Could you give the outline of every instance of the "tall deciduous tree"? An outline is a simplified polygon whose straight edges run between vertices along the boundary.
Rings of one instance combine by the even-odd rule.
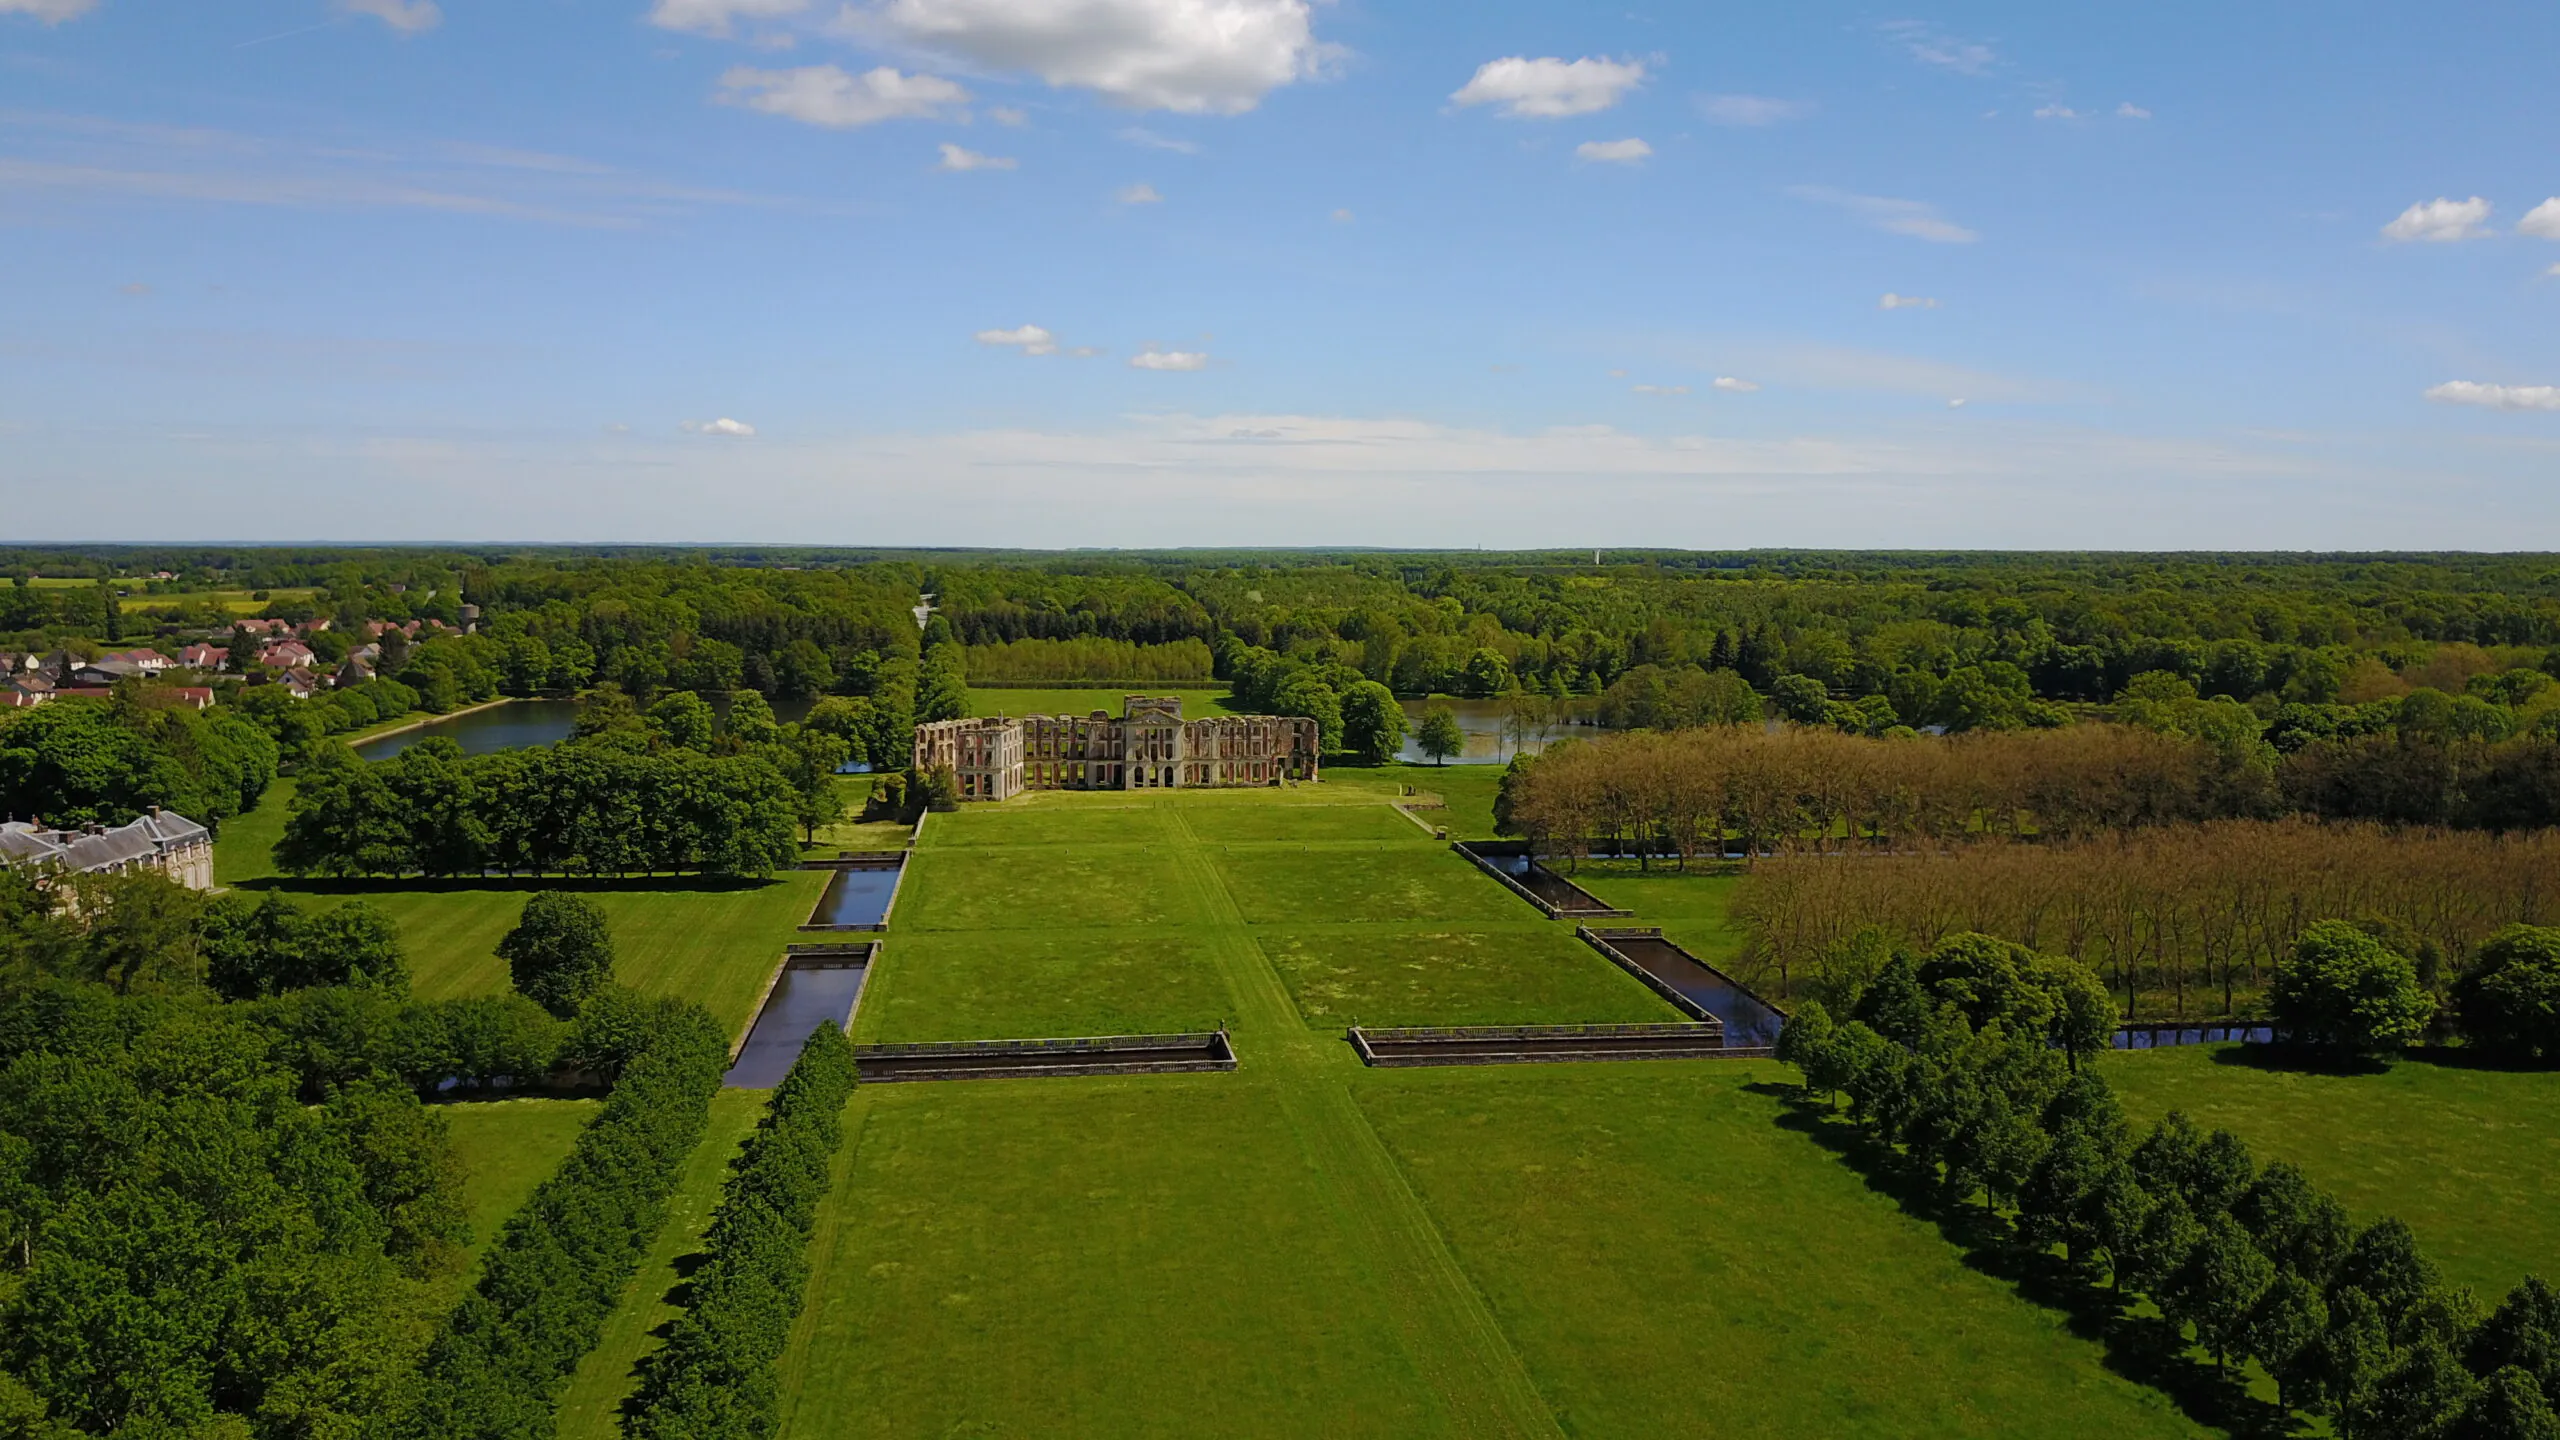
[[[544,891],[529,898],[517,925],[498,943],[496,954],[508,962],[514,987],[554,1016],[565,1019],[575,1016],[584,1000],[611,981],[614,956],[608,925],[601,909],[583,897],[557,891]]]
[[[1464,735],[1453,712],[1445,705],[1430,705],[1423,713],[1416,735],[1418,747],[1437,764],[1445,764],[1447,758],[1462,753],[1464,746]]]
[[[2420,983],[2414,963],[2348,922],[2331,920],[2307,926],[2277,970],[2268,1000],[2277,1022],[2293,1041],[2340,1058],[2384,1058],[2422,1036],[2436,1003]]]
[[[1376,681],[1364,681],[1350,687],[1340,698],[1345,747],[1369,764],[1383,764],[1395,757],[1403,741],[1407,717],[1389,689]]]

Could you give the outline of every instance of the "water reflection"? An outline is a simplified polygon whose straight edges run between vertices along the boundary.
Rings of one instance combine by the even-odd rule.
[[[854,867],[835,872],[809,920],[808,925],[853,928],[877,927],[883,923],[900,877],[899,867]]]
[[[747,1041],[722,1083],[731,1088],[770,1088],[786,1077],[807,1037],[822,1023],[846,1024],[862,989],[867,967],[861,963],[821,966],[792,965],[783,970],[759,1015]]]
[[[370,760],[387,759],[427,739],[442,737],[456,739],[465,755],[480,755],[508,749],[553,744],[570,736],[579,707],[574,700],[515,700],[464,714],[434,720],[415,728],[355,743],[360,753]]]
[[[1538,753],[1550,743],[1588,727],[1567,726],[1556,717],[1555,703],[1533,699],[1525,707],[1510,699],[1463,699],[1441,698],[1428,700],[1406,699],[1398,701],[1407,718],[1407,733],[1397,758],[1409,763],[1431,763],[1419,744],[1418,733],[1424,711],[1435,706],[1448,708],[1456,720],[1464,742],[1461,753],[1447,758],[1449,764],[1502,764],[1518,753]]]

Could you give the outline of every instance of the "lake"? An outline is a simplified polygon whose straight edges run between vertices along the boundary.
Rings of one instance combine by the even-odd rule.
[[[1552,726],[1533,730],[1524,738],[1511,733],[1511,708],[1508,700],[1439,698],[1431,700],[1406,699],[1398,701],[1407,716],[1407,733],[1397,758],[1408,763],[1430,763],[1418,743],[1418,731],[1425,708],[1436,705],[1448,708],[1455,717],[1465,742],[1461,753],[1447,758],[1450,764],[1502,764],[1520,752],[1539,753],[1545,745],[1585,727]]]
[[[577,701],[562,699],[518,699],[451,717],[432,720],[424,726],[353,743],[365,759],[385,760],[426,739],[440,736],[455,739],[465,755],[480,755],[503,750],[553,744],[571,736],[579,708]],[[778,720],[790,723],[805,718],[815,703],[807,699],[777,699],[771,703]]]

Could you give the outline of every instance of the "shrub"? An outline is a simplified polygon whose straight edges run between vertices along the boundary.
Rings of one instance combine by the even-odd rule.
[[[2560,1059],[2560,928],[2516,925],[2501,930],[2481,947],[2456,984],[2454,998],[2463,1031],[2474,1045],[2504,1060],[2545,1063]]]
[[[2434,1013],[2434,1000],[2421,986],[2414,964],[2355,925],[2341,921],[2322,921],[2307,927],[2278,968],[2270,995],[2270,1007],[2280,1027],[2296,1042],[2346,1058],[2382,1057],[2420,1037]]]
[[[611,982],[613,954],[609,930],[602,910],[584,897],[547,890],[528,899],[517,925],[498,943],[495,954],[508,962],[515,989],[559,1019],[573,1018],[588,997]]]

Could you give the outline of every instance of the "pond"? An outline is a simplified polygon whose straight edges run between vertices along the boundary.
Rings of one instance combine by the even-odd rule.
[[[355,743],[361,754],[372,760],[387,759],[427,739],[441,736],[456,740],[466,755],[480,755],[508,749],[551,744],[569,737],[579,708],[575,700],[515,700],[451,717],[432,720],[422,726]]]
[[[722,1082],[729,1088],[770,1088],[785,1078],[808,1036],[821,1024],[847,1024],[862,989],[868,965],[831,961],[823,965],[791,963],[781,972],[739,1055]]]
[[[1447,757],[1450,764],[1504,764],[1517,752],[1538,753],[1550,742],[1589,727],[1574,727],[1561,724],[1529,725],[1525,734],[1513,723],[1512,702],[1500,699],[1464,699],[1441,697],[1428,700],[1404,699],[1398,701],[1407,718],[1407,733],[1398,758],[1409,763],[1429,763],[1431,759],[1419,747],[1418,732],[1425,709],[1435,706],[1448,708],[1455,718],[1465,743],[1460,754]]]
[[[572,735],[579,707],[577,701],[564,699],[518,699],[451,717],[431,720],[423,726],[352,743],[367,760],[385,760],[428,738],[442,736],[457,740],[466,756],[554,744]],[[784,698],[770,702],[778,720],[791,723],[804,719],[813,707],[813,700]],[[847,773],[867,772],[867,767],[852,767]]]
[[[854,866],[838,870],[832,877],[804,928],[876,929],[883,925],[901,876],[900,864]]]

